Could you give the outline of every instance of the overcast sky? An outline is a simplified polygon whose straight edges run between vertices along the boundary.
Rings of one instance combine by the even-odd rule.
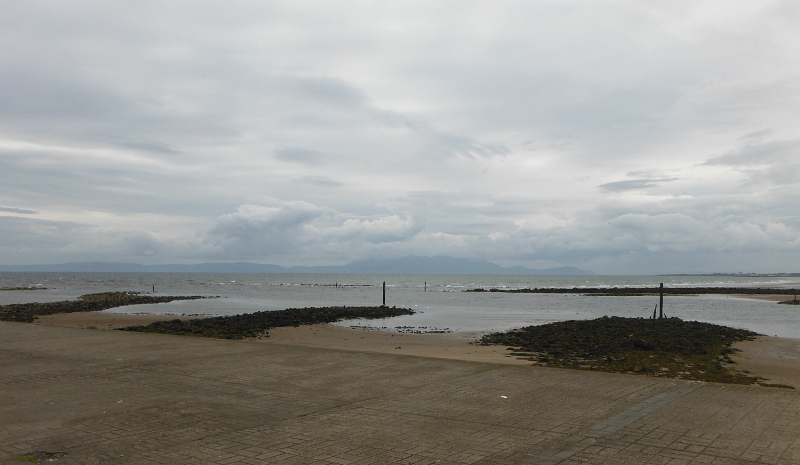
[[[245,261],[286,265],[332,265],[368,258],[446,255],[538,268],[572,265],[602,273],[645,274],[676,272],[800,272],[800,3],[793,1],[433,1],[364,2],[242,1],[69,1],[0,2],[0,264],[33,264],[75,261],[123,261],[149,264]]]

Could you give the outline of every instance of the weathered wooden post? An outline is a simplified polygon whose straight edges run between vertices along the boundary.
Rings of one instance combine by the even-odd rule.
[[[424,292],[427,292],[427,283],[425,280],[424,285]]]
[[[383,301],[382,306],[385,307],[386,305],[386,284],[384,280],[383,285]]]
[[[663,281],[660,285],[660,291],[659,312],[659,319],[663,318],[663,304],[664,290],[664,286]]]

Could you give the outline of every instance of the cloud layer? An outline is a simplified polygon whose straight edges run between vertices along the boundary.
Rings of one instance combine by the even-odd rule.
[[[242,260],[289,265],[342,264],[356,259],[415,255],[451,255],[540,268],[570,264],[602,273],[750,271],[797,271],[800,249],[800,65],[795,57],[800,53],[800,7],[790,1],[681,1],[655,5],[638,2],[407,2],[392,5],[349,2],[140,2],[135,5],[80,0],[68,3],[20,2],[0,5],[0,260],[5,264],[47,263],[80,260],[113,260],[152,263]]]

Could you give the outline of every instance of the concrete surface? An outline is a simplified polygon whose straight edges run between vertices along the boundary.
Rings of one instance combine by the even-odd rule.
[[[2,322],[0,328],[0,463],[24,463],[38,457],[40,462],[73,463],[423,464],[687,464],[800,464],[800,395],[792,390],[685,382],[645,377],[279,345],[56,327]]]

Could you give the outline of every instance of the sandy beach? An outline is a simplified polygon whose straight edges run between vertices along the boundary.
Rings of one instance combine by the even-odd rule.
[[[475,344],[480,335],[476,333],[459,333],[409,334],[325,324],[307,326],[275,328],[269,331],[269,337],[258,339],[259,343],[313,348],[415,356],[466,361],[518,365],[531,365],[528,361],[511,355],[505,346],[481,346]],[[736,362],[735,369],[765,378],[768,383],[790,385],[800,388],[800,340],[763,336],[753,341],[739,342],[733,347],[742,351],[732,357]],[[105,330],[133,325],[145,325],[152,322],[181,318],[185,319],[198,317],[179,317],[172,315],[133,315],[105,312],[83,312],[40,317],[35,324],[75,328],[95,328]]]

